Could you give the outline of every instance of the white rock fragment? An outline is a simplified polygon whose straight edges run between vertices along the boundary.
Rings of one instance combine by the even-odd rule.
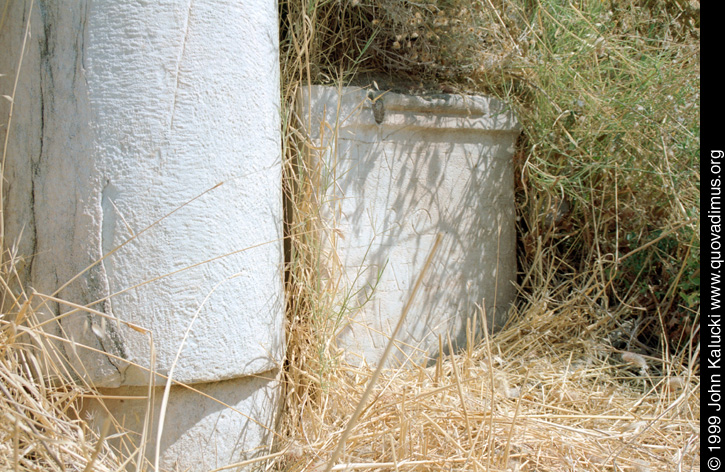
[[[330,276],[342,273],[342,285],[350,295],[337,343],[347,349],[349,361],[375,363],[383,351],[437,234],[443,233],[443,243],[428,272],[398,338],[393,365],[410,358],[418,361],[437,356],[438,336],[448,332],[458,345],[464,344],[466,321],[484,301],[489,327],[502,324],[513,296],[516,269],[512,153],[520,128],[511,112],[500,101],[486,97],[445,95],[424,97],[377,91],[372,101],[365,89],[314,86],[300,90],[297,113],[313,147],[320,150],[312,159],[321,166],[322,220],[327,230],[323,236]]]

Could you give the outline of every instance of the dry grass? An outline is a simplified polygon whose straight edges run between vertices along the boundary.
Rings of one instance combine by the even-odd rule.
[[[39,328],[29,302],[25,301],[21,304],[13,304],[11,309],[4,311],[0,323],[0,447],[0,469],[18,471],[114,471],[121,470],[121,462],[104,441],[104,437],[110,425],[104,425],[100,435],[89,427],[85,418],[80,417],[78,409],[83,396],[89,394],[91,390],[76,383],[65,367],[56,344],[51,342],[44,331]]]
[[[542,307],[537,313],[529,312],[526,322],[520,322],[473,349],[441,361],[434,367],[384,372],[375,387],[374,394],[346,442],[344,454],[331,470],[528,470],[549,471],[574,470],[699,470],[699,399],[697,379],[673,365],[654,364],[644,377],[622,362],[620,355],[604,344],[574,339],[551,343],[540,332],[540,324],[550,324],[557,316],[554,309]],[[280,466],[282,470],[323,470],[371,376],[371,370],[342,367],[337,370],[334,389],[319,389],[316,397],[295,398],[299,414],[286,420],[293,433]]]
[[[693,2],[620,2],[609,7],[599,2],[474,2],[314,1],[283,1],[283,70],[286,110],[287,205],[290,264],[288,275],[290,317],[283,431],[288,439],[277,446],[285,454],[272,465],[277,470],[517,470],[525,471],[598,470],[699,470],[699,177],[695,169],[699,143],[699,44],[699,6]],[[383,371],[377,379],[373,368],[353,368],[342,362],[332,340],[348,307],[336,276],[327,274],[316,231],[322,223],[317,212],[325,192],[318,184],[321,171],[314,162],[315,143],[306,143],[293,113],[298,86],[314,83],[349,84],[423,92],[493,93],[513,104],[525,128],[516,158],[519,246],[519,296],[507,327],[489,338],[472,326],[468,351],[441,360],[433,367]],[[373,395],[366,400],[365,393],[372,382]],[[343,454],[333,461],[342,440]]]
[[[573,291],[572,282],[522,298],[509,323],[500,333],[482,338],[475,319],[470,321],[468,350],[439,360],[435,366],[383,371],[376,381],[373,367],[354,368],[339,362],[322,363],[323,355],[309,340],[315,338],[314,324],[292,335],[291,348],[296,362],[287,371],[286,413],[282,427],[289,440],[277,446],[284,455],[274,463],[275,470],[377,470],[588,471],[676,471],[699,470],[700,409],[699,376],[687,367],[696,365],[697,351],[683,351],[680,356],[653,357],[617,349],[613,345],[630,340],[632,329],[620,329],[628,313],[627,307],[606,311],[596,296],[604,291],[596,272],[586,277],[591,285],[582,291]],[[362,405],[362,413],[344,441],[343,455],[335,462],[330,462],[348,426]],[[361,405],[372,382],[372,395]]]
[[[603,2],[575,2],[561,15],[554,15],[557,2],[338,0],[332,1],[290,0],[281,2],[285,157],[287,288],[289,315],[283,422],[277,457],[264,466],[268,470],[301,470],[662,471],[699,470],[699,230],[699,188],[693,148],[699,148],[699,64],[699,3],[676,0],[666,2],[624,1],[598,12],[587,9]],[[384,83],[393,76],[409,91],[457,91],[494,93],[512,102],[526,128],[516,160],[519,227],[519,298],[503,331],[485,337],[472,318],[467,351],[440,359],[435,366],[382,372],[375,381],[373,368],[353,368],[342,363],[332,341],[342,315],[338,286],[322,281],[318,209],[322,190],[292,111],[298,86],[313,83]],[[78,400],[95,392],[75,382],[34,318],[26,297],[16,297],[12,255],[4,251],[1,267],[3,300],[0,333],[0,470],[120,470],[134,451],[115,456],[103,438],[78,415]],[[330,461],[357,407],[361,413],[351,427],[339,460]],[[369,385],[373,394],[359,405]]]

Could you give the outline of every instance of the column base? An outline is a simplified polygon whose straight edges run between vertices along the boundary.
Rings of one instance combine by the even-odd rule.
[[[160,470],[207,471],[263,456],[271,451],[280,397],[280,384],[277,370],[261,374],[223,381],[192,385],[202,394],[180,386],[173,386],[170,393],[160,445]],[[99,430],[109,414],[116,420],[109,434],[118,436],[110,440],[112,446],[123,458],[133,454],[145,443],[145,460],[154,463],[159,416],[164,389],[163,385],[153,389],[153,401],[149,401],[147,387],[125,387],[114,389],[99,389],[104,400],[87,400],[81,409],[85,419],[91,419],[91,425]],[[251,463],[240,470],[256,469],[260,464]],[[136,470],[137,456],[128,466],[128,470]],[[143,433],[147,416],[153,419]]]

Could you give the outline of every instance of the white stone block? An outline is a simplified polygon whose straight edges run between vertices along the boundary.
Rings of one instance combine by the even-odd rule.
[[[443,241],[398,338],[395,364],[409,357],[419,361],[438,355],[439,336],[448,333],[460,345],[465,342],[466,321],[484,301],[490,326],[502,324],[513,297],[516,268],[512,153],[521,128],[503,103],[493,98],[447,95],[419,97],[377,92],[371,95],[364,89],[314,86],[300,90],[299,120],[307,130],[313,145],[319,148],[317,162],[322,164],[323,242],[331,275],[338,267],[349,295],[344,322],[338,337],[338,346],[346,348],[348,361],[377,363],[404,306],[438,232],[443,234]]]
[[[58,296],[151,330],[160,372],[167,373],[196,310],[201,310],[174,374],[182,382],[210,382],[263,372],[279,367],[284,355],[283,325],[281,167],[277,4],[269,0],[234,2],[160,0],[151,2],[97,1],[35,3],[15,104],[5,176],[5,247],[18,244],[18,253],[25,258],[18,269],[27,286],[48,295],[63,287]],[[147,335],[87,313],[63,317],[59,329],[76,342],[118,356],[122,360],[63,344],[76,369],[97,386],[147,385],[147,374],[129,364],[149,365],[150,345]],[[23,36],[26,2],[12,2],[0,39],[1,93],[10,96]],[[41,308],[48,317],[61,316],[72,308],[50,302]],[[3,98],[0,113],[7,117],[8,103]]]
[[[279,402],[279,381],[272,372],[259,375],[206,384],[192,385],[204,395],[180,386],[172,386],[166,411],[159,452],[159,470],[207,471],[269,455],[275,436],[275,424]],[[148,389],[144,387],[123,387],[119,389],[104,389],[101,393],[115,398],[103,400],[103,407],[97,400],[87,401],[81,412],[99,432],[108,414],[112,415],[121,429],[110,429],[109,435],[125,433],[110,444],[127,457],[141,446],[141,438],[146,437],[145,458],[153,465],[155,456],[158,428],[164,387],[154,388],[153,401],[148,401]],[[253,462],[238,470],[259,470],[260,462]],[[143,436],[144,424],[147,414],[149,419],[147,434]],[[137,470],[133,462],[127,470]]]

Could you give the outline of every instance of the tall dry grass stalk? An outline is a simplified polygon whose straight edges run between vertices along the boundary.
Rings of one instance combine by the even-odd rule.
[[[281,3],[283,90],[288,115],[285,122],[288,206],[290,326],[283,430],[288,439],[279,444],[278,470],[696,470],[699,466],[699,180],[697,169],[699,142],[699,3],[682,1],[650,2],[501,2],[497,0],[434,2],[288,0]],[[525,129],[515,158],[518,220],[519,295],[506,328],[490,338],[472,324],[467,351],[440,359],[435,366],[383,371],[376,383],[372,369],[345,365],[331,346],[341,309],[333,287],[321,284],[320,217],[319,169],[313,166],[314,143],[304,143],[295,100],[299,86],[319,83],[337,86],[351,84],[415,93],[457,92],[494,94],[513,104]],[[373,381],[373,396],[349,431],[347,427]],[[335,462],[333,452],[342,441],[342,455]]]
[[[8,282],[15,277],[12,257],[5,251],[0,276],[4,294],[4,305],[0,319],[0,411],[2,415],[0,422],[0,466],[1,470],[26,471],[46,470],[51,471],[84,470],[113,471],[122,470],[122,460],[110,449],[105,440],[109,432],[110,422],[104,422],[98,430],[91,428],[79,410],[82,398],[94,392],[89,387],[79,384],[68,370],[64,354],[59,351],[57,343],[42,329],[33,309],[34,296],[13,299]]]

